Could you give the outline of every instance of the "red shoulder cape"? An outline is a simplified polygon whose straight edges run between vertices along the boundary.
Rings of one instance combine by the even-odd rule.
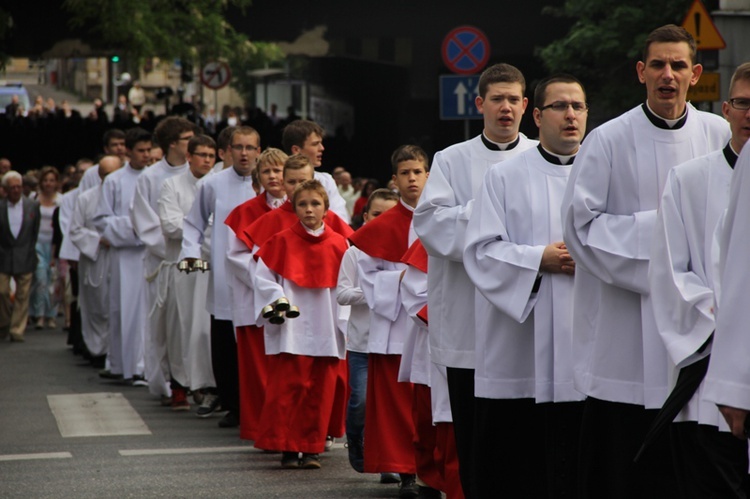
[[[294,225],[298,224],[299,220],[290,201],[288,200],[278,208],[267,213],[259,218],[249,226],[241,230],[244,236],[243,240],[247,239],[257,246],[262,247],[265,242],[276,234]],[[324,218],[324,222],[328,228],[346,238],[348,238],[353,232],[349,225],[334,213],[329,210]]]
[[[399,203],[362,227],[349,237],[351,242],[369,256],[393,262],[401,262],[402,258],[408,247],[409,230],[412,219],[414,213]]]
[[[226,219],[224,223],[231,228],[237,237],[250,248],[253,246],[252,242],[246,235],[243,230],[262,216],[271,211],[271,209],[268,205],[265,192],[243,203],[232,210]]]
[[[343,236],[328,228],[318,237],[313,236],[306,231],[302,224],[298,222],[291,227],[273,236],[264,243],[257,254],[263,261],[267,267],[286,279],[304,288],[333,288],[337,286],[339,267],[344,254],[348,248],[348,244]]]

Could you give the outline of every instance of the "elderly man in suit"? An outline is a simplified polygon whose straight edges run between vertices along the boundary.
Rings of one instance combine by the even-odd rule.
[[[2,185],[7,193],[7,198],[0,201],[0,339],[4,339],[10,333],[11,341],[23,342],[28,315],[29,293],[32,276],[37,264],[35,248],[40,226],[40,209],[38,203],[22,196],[22,176],[14,171],[9,171],[2,178]],[[11,277],[16,283],[15,301],[11,303],[10,283]]]

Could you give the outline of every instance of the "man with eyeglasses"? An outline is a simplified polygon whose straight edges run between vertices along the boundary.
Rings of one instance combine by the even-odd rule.
[[[158,215],[166,243],[166,268],[162,269],[167,279],[166,286],[161,288],[159,305],[166,310],[166,342],[172,391],[171,408],[176,411],[189,410],[190,406],[186,396],[186,388],[190,388],[197,403],[211,403],[215,397],[215,383],[210,360],[210,317],[205,307],[205,302],[210,275],[203,272],[180,272],[177,267],[183,239],[183,221],[193,204],[198,187],[198,181],[211,173],[216,159],[216,145],[212,138],[205,135],[196,135],[188,141],[187,158],[189,167],[180,174],[170,177],[163,182],[158,201]],[[207,250],[202,252],[202,259],[208,260]]]
[[[588,114],[585,92],[581,83],[573,76],[560,74],[541,81],[535,88],[533,118],[539,129],[539,145],[490,168],[485,176],[468,223],[463,261],[468,275],[485,300],[477,304],[475,393],[486,409],[476,419],[474,431],[483,437],[475,441],[477,476],[475,487],[476,497],[544,497],[550,489],[558,497],[574,497],[576,493],[576,464],[583,396],[573,388],[571,297],[575,265],[562,240],[560,205],[573,162],[585,133]]]
[[[671,167],[725,146],[730,135],[726,122],[716,115],[699,111],[686,102],[687,90],[698,82],[703,67],[696,63],[696,46],[693,37],[682,28],[671,24],[653,30],[646,39],[642,60],[635,65],[639,81],[646,86],[646,102],[590,132],[575,161],[562,204],[563,239],[576,264],[573,293],[573,348],[575,387],[586,396],[581,433],[580,498],[672,497],[677,486],[667,438],[658,439],[636,465],[633,461],[648,429],[668,393],[668,356],[654,320],[652,297],[649,293],[648,271],[650,250],[661,193]]]
[[[649,278],[656,322],[670,358],[671,378],[681,387],[692,377],[695,392],[680,402],[685,404],[670,427],[674,458],[683,497],[737,497],[737,490],[749,495],[747,440],[743,434],[741,441],[733,437],[715,402],[732,405],[738,403],[726,394],[732,392],[719,382],[705,382],[699,386],[710,362],[717,378],[722,378],[727,366],[733,372],[737,364],[711,351],[717,325],[714,312],[716,275],[712,263],[717,255],[712,249],[716,227],[728,204],[730,187],[737,158],[750,135],[750,62],[737,67],[731,80],[728,100],[722,104],[723,115],[729,123],[733,135],[723,148],[677,166],[669,172],[659,210],[652,249]],[[710,400],[701,400],[702,392]]]
[[[184,222],[182,248],[180,260],[186,259],[189,265],[201,256],[201,247],[207,227],[212,222],[210,267],[211,279],[208,290],[207,308],[211,316],[211,354],[213,371],[222,408],[229,412],[218,422],[221,428],[237,427],[239,423],[239,401],[237,349],[232,320],[232,301],[225,267],[228,239],[227,227],[223,222],[235,207],[256,196],[251,175],[256,166],[261,150],[259,133],[250,126],[240,126],[233,131],[230,141],[232,167],[206,177],[199,184],[195,200]]]
[[[195,124],[181,117],[169,116],[157,125],[154,135],[157,143],[164,153],[163,158],[149,167],[138,179],[131,213],[134,231],[146,247],[144,259],[145,279],[147,283],[147,302],[149,306],[148,325],[144,350],[147,378],[150,392],[166,402],[173,393],[176,400],[184,400],[185,390],[175,380],[169,380],[169,372],[165,368],[170,365],[167,348],[167,310],[163,298],[165,286],[169,273],[162,270],[170,264],[166,259],[166,245],[158,214],[158,201],[162,185],[166,179],[176,176],[187,170],[188,141],[199,131]]]

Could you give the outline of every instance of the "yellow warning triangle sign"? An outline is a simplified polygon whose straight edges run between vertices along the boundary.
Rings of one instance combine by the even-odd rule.
[[[713,22],[708,12],[700,0],[694,0],[681,26],[688,31],[695,38],[698,50],[715,50],[726,48],[726,43]]]

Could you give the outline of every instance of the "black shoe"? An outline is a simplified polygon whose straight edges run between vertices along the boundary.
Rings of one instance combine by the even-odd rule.
[[[98,369],[102,369],[105,367],[106,359],[106,355],[103,355],[99,356],[92,356],[91,361],[90,359],[91,366]]]
[[[137,387],[146,387],[148,386],[148,382],[143,375],[137,375],[137,374],[132,376],[132,386]]]
[[[303,453],[303,456],[300,462],[300,466],[304,469],[320,469],[321,465],[318,454],[311,454]]]
[[[419,493],[419,487],[416,482],[416,475],[412,474],[408,474],[400,473],[401,481],[399,492],[399,499],[412,499],[417,497]]]
[[[384,472],[380,474],[380,484],[393,484],[400,483],[400,478],[399,474],[395,473]]]
[[[201,418],[205,418],[209,417],[220,409],[220,400],[218,396],[212,393],[205,393],[203,396],[203,400],[201,404],[196,412],[196,415]]]
[[[442,499],[442,495],[440,491],[436,489],[432,488],[428,486],[418,486],[419,491],[416,499]]]
[[[361,440],[349,440],[347,443],[348,453],[348,457],[350,464],[354,470],[360,473],[364,472],[363,444]]]
[[[289,469],[296,469],[300,467],[299,452],[282,452],[281,464],[282,468]]]
[[[231,411],[230,411],[218,422],[218,426],[222,428],[235,428],[239,426],[239,420],[238,415]]]

